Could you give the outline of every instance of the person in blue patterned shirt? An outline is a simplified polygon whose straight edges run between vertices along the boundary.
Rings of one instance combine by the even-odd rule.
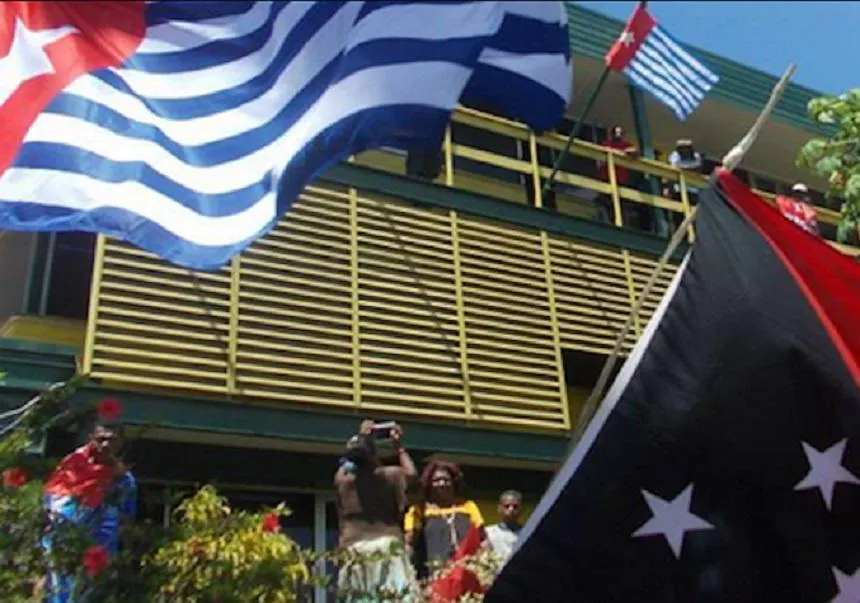
[[[135,479],[121,458],[124,431],[121,424],[99,421],[91,431],[86,444],[66,456],[58,465],[46,483],[44,491],[44,505],[49,522],[42,543],[47,559],[51,558],[55,535],[65,521],[85,527],[95,547],[101,547],[111,557],[119,551],[121,529],[124,524],[135,519],[137,511],[137,485]],[[76,590],[75,577],[50,570],[46,582],[46,603],[73,603]]]

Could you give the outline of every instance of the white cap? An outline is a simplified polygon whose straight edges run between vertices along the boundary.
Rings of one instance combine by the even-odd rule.
[[[805,184],[798,182],[791,187],[791,191],[799,193],[808,194],[809,190]]]

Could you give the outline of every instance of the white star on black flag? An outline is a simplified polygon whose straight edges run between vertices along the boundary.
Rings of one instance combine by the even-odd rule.
[[[837,483],[860,484],[860,480],[849,471],[841,464],[847,440],[843,439],[824,451],[820,452],[804,441],[802,445],[810,466],[809,472],[805,478],[795,486],[796,490],[815,488],[819,489],[825,505],[828,511],[831,507],[834,490]]]
[[[689,531],[713,529],[711,524],[690,512],[691,499],[694,485],[690,484],[673,501],[667,501],[649,492],[643,490],[642,493],[653,514],[652,518],[633,533],[634,537],[658,535],[664,535],[675,557],[680,558],[685,533]]]
[[[790,223],[731,175],[721,171],[701,198],[696,242],[594,418],[521,533],[518,547],[485,597],[485,603],[771,603],[860,603],[860,327],[860,266]]]

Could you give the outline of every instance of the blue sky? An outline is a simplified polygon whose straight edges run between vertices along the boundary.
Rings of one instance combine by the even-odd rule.
[[[860,71],[855,64],[860,52],[860,1],[816,1],[799,2],[651,1],[647,9],[667,31],[682,41],[777,76],[781,75],[790,62],[795,62],[798,68],[793,81],[828,94],[838,94],[860,85]],[[577,4],[625,21],[638,3],[629,1],[582,1]]]

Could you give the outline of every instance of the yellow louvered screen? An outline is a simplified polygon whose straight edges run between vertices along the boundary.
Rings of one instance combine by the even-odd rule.
[[[95,378],[126,385],[331,408],[357,408],[375,416],[412,414],[429,417],[558,430],[571,428],[561,357],[562,348],[608,354],[631,306],[631,295],[638,295],[656,261],[617,249],[588,244],[543,232],[332,186],[308,188],[275,230],[218,273],[198,273],[172,266],[126,244],[100,239],[101,272],[97,272],[95,309],[89,333],[87,358]],[[637,331],[629,335],[627,353],[672,276],[663,277]]]
[[[164,263],[153,256],[121,243],[105,241],[104,257],[98,296],[98,311],[92,344],[92,376],[139,386],[152,385],[213,393],[226,393],[227,352],[229,343],[230,290],[231,275],[228,269],[215,273],[194,273]]]
[[[658,279],[649,296],[644,302],[640,316],[641,329],[643,329],[655,311],[667,289],[677,270],[677,265],[668,264]],[[631,269],[635,299],[638,299],[657,264],[657,260],[631,254]]]
[[[631,307],[630,294],[625,269],[624,254],[616,249],[583,244],[569,239],[550,237],[553,279],[563,347],[592,353],[607,354],[612,351],[617,337],[627,319]],[[636,333],[632,332],[623,351],[627,352],[636,342]]]
[[[495,224],[473,218],[461,217],[459,221],[459,241],[464,298],[471,403],[474,413],[485,420],[565,428],[567,424],[567,409],[559,383],[560,352],[554,342],[540,232]]]
[[[299,403],[332,406],[349,406],[353,404],[352,369],[352,334],[349,207],[346,193],[310,187],[300,198],[276,229],[240,257],[239,306],[236,360],[236,392],[242,395]]]
[[[465,381],[461,372],[460,347],[450,214],[445,211],[412,208],[391,200],[360,198],[357,202],[360,366],[362,406],[376,411],[407,412],[444,418],[463,418],[466,414],[463,391]]]

